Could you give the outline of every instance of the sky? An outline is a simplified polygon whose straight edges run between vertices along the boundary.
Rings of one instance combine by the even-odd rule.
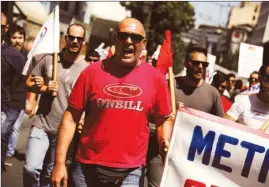
[[[240,2],[190,2],[194,7],[195,12],[195,16],[196,20],[195,23],[196,27],[201,24],[205,24],[209,25],[218,26],[220,25],[225,27],[227,22],[230,11],[232,6],[240,6]]]
[[[196,25],[196,27],[201,24],[205,24],[217,26],[219,25],[219,18],[221,26],[225,26],[231,9],[231,6],[239,6],[241,2],[190,2],[194,7],[195,11]],[[116,21],[119,21],[123,19],[126,15],[130,15],[130,13],[126,14],[125,10],[126,9],[121,6],[119,2],[88,2],[89,7],[90,7],[88,12],[86,16],[87,18],[90,14],[94,14],[95,16]],[[223,5],[222,8],[218,5]],[[220,15],[220,11],[221,9],[221,13]],[[113,9],[113,11],[110,10]]]

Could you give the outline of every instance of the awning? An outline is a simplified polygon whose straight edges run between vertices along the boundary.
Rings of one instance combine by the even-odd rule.
[[[43,25],[45,22],[48,16],[48,14],[45,9],[41,3],[42,2],[15,2],[15,3],[21,11],[27,18],[27,21],[30,21],[36,23],[40,25]],[[14,13],[20,13],[20,12],[15,5],[13,9]]]

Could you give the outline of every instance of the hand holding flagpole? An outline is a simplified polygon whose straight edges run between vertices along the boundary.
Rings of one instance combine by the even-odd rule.
[[[53,34],[54,38],[53,43],[53,74],[52,79],[53,81],[57,81],[58,73],[58,60],[59,44],[59,7],[57,4],[54,11],[54,15]],[[57,92],[52,92],[52,96],[56,97],[57,96]]]

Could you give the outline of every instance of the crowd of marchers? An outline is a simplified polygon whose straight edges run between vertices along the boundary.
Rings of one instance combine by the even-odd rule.
[[[166,154],[169,147],[175,116],[172,112],[170,93],[166,78],[155,66],[157,61],[149,57],[143,57],[147,42],[144,25],[135,18],[126,18],[120,22],[113,36],[113,52],[105,58],[101,59],[99,52],[94,50],[81,57],[81,50],[87,40],[85,28],[79,24],[72,24],[67,28],[65,38],[65,46],[58,54],[57,80],[52,80],[53,74],[53,54],[42,54],[34,56],[26,76],[21,75],[28,57],[24,45],[26,34],[24,28],[7,22],[6,16],[2,13],[1,26],[1,149],[2,174],[7,166],[12,167],[9,161],[14,154],[16,145],[24,115],[34,116],[28,139],[23,170],[23,186],[28,187],[50,186],[95,187],[140,187],[145,186],[156,187],[160,185]],[[207,83],[204,78],[209,63],[207,59],[207,50],[200,46],[194,45],[188,48],[184,63],[186,70],[186,76],[175,77],[175,90],[176,106],[193,108],[207,113],[238,122],[251,128],[259,129],[269,117],[269,59],[263,58],[263,64],[258,71],[253,71],[249,77],[247,86],[233,74],[226,75],[219,72],[214,75],[211,84]],[[264,48],[264,53],[269,53],[268,43]],[[149,127],[149,122],[155,125]]]

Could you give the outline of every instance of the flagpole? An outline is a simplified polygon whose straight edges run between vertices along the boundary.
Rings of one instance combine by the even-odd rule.
[[[265,132],[266,130],[269,126],[269,118],[262,126],[260,129],[260,130]]]
[[[54,43],[53,48],[54,46],[53,61],[53,78],[52,76],[53,81],[57,81],[58,73],[58,55],[57,48],[60,46],[56,46],[58,43],[58,41],[55,41],[55,37],[56,38],[58,39],[59,38],[54,36],[59,35],[59,33],[56,33],[59,29],[56,28],[56,24],[58,26],[56,23],[58,20],[59,22],[59,8],[57,4],[54,10],[55,11],[54,14],[54,27],[53,32],[54,38],[53,36],[54,40],[53,41]],[[52,92],[52,96],[56,97],[57,96],[57,92]]]
[[[172,104],[172,114],[176,115],[174,114],[176,114],[176,110],[175,95],[175,91],[174,86],[175,88],[174,80],[173,67],[169,67],[168,70],[169,83],[170,87],[171,102]]]

